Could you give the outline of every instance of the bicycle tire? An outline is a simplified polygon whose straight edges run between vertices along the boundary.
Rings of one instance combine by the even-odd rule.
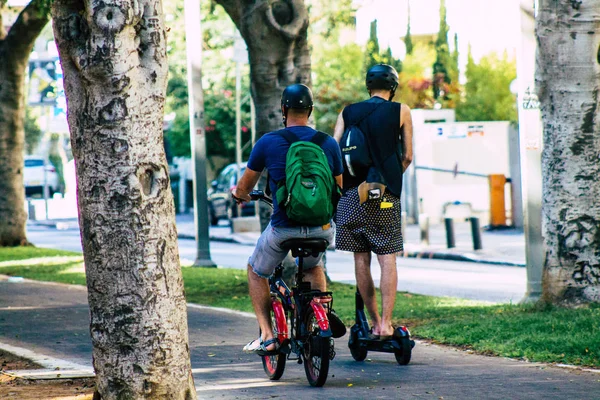
[[[287,338],[287,324],[285,320],[285,313],[282,305],[280,301],[272,298],[272,307],[270,310],[271,321],[275,337],[276,337],[281,345],[284,339]],[[284,372],[286,363],[286,353],[279,353],[276,355],[266,356],[262,356],[263,369],[270,380],[276,380],[280,379]]]
[[[314,387],[320,387],[324,385],[327,379],[330,360],[330,338],[321,336],[321,331],[313,310],[309,307],[304,319],[308,333],[305,343],[303,354],[305,371],[309,384]]]

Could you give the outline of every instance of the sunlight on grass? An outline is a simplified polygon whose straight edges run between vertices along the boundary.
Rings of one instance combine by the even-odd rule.
[[[63,256],[75,256],[82,257],[81,253],[66,251],[28,246],[29,247],[10,247],[0,248],[0,262],[20,260],[36,258],[41,258]]]
[[[83,256],[55,256],[53,257],[41,257],[26,259],[17,260],[5,261],[0,262],[0,268],[7,267],[25,266],[44,265],[56,265],[68,263],[78,261],[83,261]]]
[[[600,323],[600,305],[592,305],[575,309],[514,304],[497,304],[453,298],[428,296],[398,292],[394,315],[395,325],[407,325],[415,336],[438,343],[448,344],[470,349],[481,353],[543,362],[573,364],[583,366],[600,367]],[[186,295],[188,302],[249,312],[253,312],[245,270],[221,268],[196,268],[184,266],[182,270]],[[0,248],[0,273],[13,276],[20,276],[31,279],[85,285],[84,265],[81,256],[76,253],[50,251],[46,249],[26,248],[27,251],[9,252]],[[354,322],[355,285],[331,283],[328,289],[334,292],[333,307],[342,320],[350,327]],[[16,255],[17,259],[11,259],[9,254]]]

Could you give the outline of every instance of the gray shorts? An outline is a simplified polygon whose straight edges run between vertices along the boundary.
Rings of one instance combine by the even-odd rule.
[[[299,226],[297,227],[272,227],[270,222],[259,238],[255,249],[248,261],[254,272],[260,277],[267,278],[271,276],[275,269],[284,259],[289,251],[281,248],[281,244],[286,240],[296,238],[305,238],[326,239],[329,243],[333,243],[334,231],[330,224],[325,230],[322,226],[312,227]],[[324,253],[320,253],[318,257],[310,257],[304,258],[303,265],[304,269],[311,269],[318,265]]]

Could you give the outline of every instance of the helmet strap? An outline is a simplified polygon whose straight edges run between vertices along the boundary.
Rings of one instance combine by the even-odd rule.
[[[282,114],[282,120],[284,127],[287,127],[287,120],[288,108],[284,106],[283,105]]]

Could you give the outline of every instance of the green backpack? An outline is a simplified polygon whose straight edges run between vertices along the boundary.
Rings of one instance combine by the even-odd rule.
[[[335,210],[335,200],[338,196],[338,188],[336,184],[326,156],[321,146],[327,140],[328,135],[322,132],[317,132],[310,141],[301,141],[290,131],[285,130],[280,134],[291,144],[286,157],[285,180],[278,182],[276,196],[279,207],[284,209],[289,219],[297,223],[309,226],[326,225],[331,219]]]

